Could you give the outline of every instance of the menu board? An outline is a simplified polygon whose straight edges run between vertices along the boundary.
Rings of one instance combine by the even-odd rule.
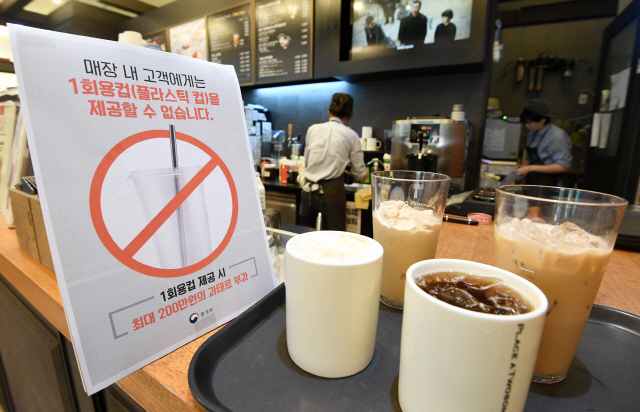
[[[233,65],[235,67],[238,80],[240,84],[246,84],[253,83],[252,59],[251,50],[251,5],[247,4],[208,16],[207,23],[209,38],[209,58],[211,62]]]
[[[257,81],[264,83],[269,82],[299,80],[311,78],[312,28],[312,0],[259,0],[255,2],[256,12],[257,42]]]

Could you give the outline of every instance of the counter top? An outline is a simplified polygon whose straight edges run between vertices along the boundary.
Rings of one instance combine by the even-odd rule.
[[[265,179],[262,180],[265,190],[271,190],[283,192],[295,193],[301,191],[301,186],[296,183],[283,183],[278,180],[274,179]],[[370,187],[370,184],[364,184],[355,183],[351,184],[345,184],[345,191],[350,192],[355,192],[361,189],[366,187]]]
[[[264,179],[262,180],[264,187],[265,185],[265,190],[270,190],[282,192],[292,193],[296,193],[301,191],[301,186],[297,183],[283,183],[277,179]]]
[[[190,361],[196,351],[203,342],[220,328],[218,328],[124,378],[117,383],[126,393],[148,411],[165,411],[169,412],[200,411],[190,391],[188,383],[188,370]],[[50,322],[66,337],[70,338],[55,275],[20,249],[15,231],[8,229],[5,223],[0,221],[0,274],[11,284]],[[620,250],[614,250],[596,300],[597,304],[614,307],[640,316],[640,253]],[[489,264],[493,262],[493,225],[470,226],[452,223],[443,223],[437,250],[436,257],[463,259]]]

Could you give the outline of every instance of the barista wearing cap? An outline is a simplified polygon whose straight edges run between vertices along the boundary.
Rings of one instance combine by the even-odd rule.
[[[525,176],[525,183],[534,185],[559,186],[559,177],[571,167],[572,159],[572,143],[566,132],[550,122],[550,105],[546,100],[534,99],[523,109],[521,120],[529,131],[526,142],[526,156],[522,165],[516,166],[516,173]]]
[[[332,98],[328,113],[329,122],[313,125],[309,128],[306,137],[305,155],[306,165],[303,176],[299,177],[298,181],[303,187],[300,205],[298,212],[298,223],[311,227],[315,226],[318,212],[322,213],[323,224],[322,229],[346,231],[346,200],[344,175],[346,167],[350,164],[353,177],[359,181],[365,181],[367,174],[364,159],[357,133],[350,128],[346,126],[352,115],[353,105],[353,99],[349,94],[335,93]]]

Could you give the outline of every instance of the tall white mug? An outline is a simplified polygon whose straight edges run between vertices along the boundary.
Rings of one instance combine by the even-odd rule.
[[[374,350],[378,316],[383,249],[381,245],[371,238],[346,232],[328,231],[307,232],[292,238],[287,244],[285,257],[286,311],[286,335],[288,352],[294,363],[309,373],[326,378],[337,378],[353,375],[365,369],[372,359]]]
[[[362,129],[362,135],[361,137],[366,139],[372,137],[372,127],[368,126],[364,126]]]
[[[416,263],[407,270],[401,340],[399,387],[399,401],[403,412],[434,411],[450,412],[523,411],[530,384],[547,308],[547,298],[537,287],[525,279],[504,270],[474,262],[449,259],[434,259]],[[531,312],[514,315],[499,315],[475,312],[457,307],[439,300],[418,287],[415,280],[428,273],[457,272],[502,279],[506,285],[520,294],[533,307]]]

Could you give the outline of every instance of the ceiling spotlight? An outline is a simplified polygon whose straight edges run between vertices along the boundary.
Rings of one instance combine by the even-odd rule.
[[[62,0],[52,0],[54,3],[59,4],[61,1]]]
[[[353,7],[354,7],[355,10],[359,10],[363,9],[364,4],[363,6],[362,2],[358,2],[360,1],[356,2],[355,2]]]

